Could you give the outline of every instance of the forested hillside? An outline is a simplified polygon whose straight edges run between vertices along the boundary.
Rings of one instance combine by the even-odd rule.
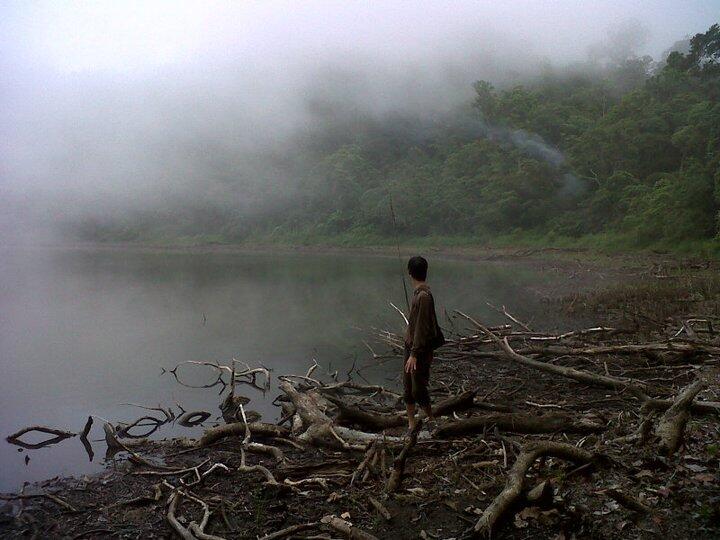
[[[610,244],[625,247],[714,245],[719,234],[720,184],[720,28],[716,23],[706,33],[693,36],[686,52],[674,51],[662,63],[635,56],[590,69],[547,70],[543,75],[512,87],[496,88],[488,81],[475,82],[475,100],[445,115],[363,116],[340,110],[319,111],[328,117],[296,135],[291,148],[262,157],[272,170],[258,169],[256,179],[227,177],[226,182],[236,194],[237,205],[220,203],[213,198],[110,220],[86,220],[79,229],[84,238],[95,240],[164,240],[296,242],[330,241],[379,243],[393,236],[392,199],[401,238],[433,237],[467,243],[529,241],[548,244]]]

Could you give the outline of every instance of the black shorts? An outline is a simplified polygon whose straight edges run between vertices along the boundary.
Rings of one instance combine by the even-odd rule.
[[[430,406],[430,397],[428,389],[432,357],[432,353],[424,353],[416,355],[416,370],[408,374],[405,370],[405,363],[410,355],[410,348],[406,346],[405,351],[403,365],[403,373],[404,399],[405,403],[409,405],[416,404],[422,407]]]

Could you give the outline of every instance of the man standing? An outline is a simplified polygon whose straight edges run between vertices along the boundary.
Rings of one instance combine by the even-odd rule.
[[[428,387],[433,350],[444,342],[444,338],[437,322],[433,297],[426,282],[428,266],[427,260],[420,256],[410,258],[407,268],[414,288],[405,340],[404,371],[403,375],[404,391],[404,400],[406,404],[409,426],[411,431],[416,427],[416,405],[423,409],[429,420],[433,419]]]

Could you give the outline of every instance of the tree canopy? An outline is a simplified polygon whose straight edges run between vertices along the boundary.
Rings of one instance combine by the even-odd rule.
[[[406,236],[453,235],[481,240],[510,233],[581,239],[587,235],[619,235],[638,246],[718,238],[720,203],[720,27],[715,23],[704,33],[692,37],[688,53],[672,52],[662,64],[654,64],[649,57],[620,59],[599,71],[552,72],[515,86],[496,89],[488,80],[474,83],[475,100],[442,117],[403,115],[379,118],[350,116],[306,131],[282,157],[274,156],[275,180],[249,183],[244,179],[228,180],[242,205],[207,203],[195,209],[171,212],[182,215],[179,226],[168,227],[158,214],[112,224],[85,223],[81,231],[89,238],[141,237],[149,231],[162,229],[164,234],[213,235],[220,239],[234,241],[260,236],[304,233],[308,238],[341,234],[370,234],[381,237],[393,234],[390,200],[394,202],[399,233]],[[276,194],[273,205],[264,204],[271,188]],[[257,205],[264,211],[247,211]]]

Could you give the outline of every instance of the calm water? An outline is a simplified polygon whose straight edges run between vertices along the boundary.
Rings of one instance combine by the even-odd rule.
[[[4,440],[7,435],[26,425],[40,424],[80,432],[89,413],[113,420],[130,420],[141,416],[142,411],[122,403],[173,406],[178,402],[187,409],[204,409],[217,414],[218,389],[191,390],[178,385],[171,376],[161,374],[161,367],[170,368],[184,360],[208,360],[228,363],[233,358],[274,369],[273,375],[304,372],[314,356],[324,366],[349,369],[355,358],[360,365],[369,362],[369,353],[362,344],[363,328],[380,327],[401,331],[404,324],[387,302],[404,305],[397,258],[340,255],[163,253],[132,251],[43,250],[1,249],[0,256],[0,491],[17,490],[23,482],[96,471],[102,467],[104,443],[94,442],[95,458],[91,464],[77,437],[48,448],[19,451]],[[457,261],[441,261],[430,258],[431,280],[440,316],[442,308],[470,311],[493,323],[500,320],[484,302],[510,305],[518,316],[538,318],[544,308],[528,288],[547,277],[521,267]],[[276,408],[269,403],[276,394],[274,387],[266,396],[246,386],[240,391],[253,399],[250,407],[262,413],[267,421],[276,418]],[[367,378],[390,385],[399,367],[391,363],[362,372]],[[208,369],[184,371],[189,382],[200,384],[212,382],[216,376]],[[197,432],[177,427],[159,432],[159,436],[192,435]],[[89,439],[98,441],[103,434],[97,421]]]

